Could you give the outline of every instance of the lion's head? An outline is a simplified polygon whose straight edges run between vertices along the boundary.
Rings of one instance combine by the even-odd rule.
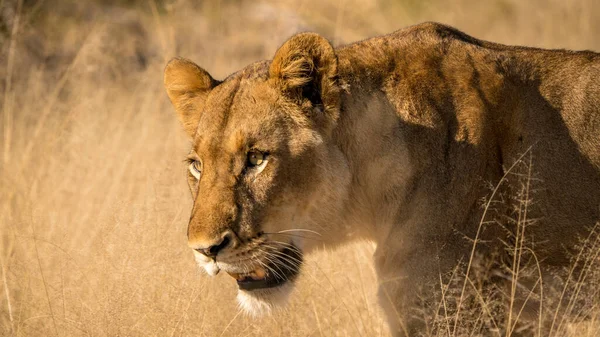
[[[279,49],[272,60],[253,64],[221,81],[214,80],[207,72],[189,60],[178,58],[171,60],[166,67],[164,81],[168,95],[186,132],[193,140],[189,157],[188,183],[194,200],[188,227],[188,242],[199,265],[212,275],[222,270],[236,279],[239,287],[238,300],[247,311],[255,313],[270,309],[273,304],[289,293],[290,285],[300,271],[304,253],[320,243],[338,228],[349,184],[349,167],[332,140],[340,109],[340,88],[337,78],[337,60],[334,50],[327,40],[315,34],[306,33],[294,36]]]

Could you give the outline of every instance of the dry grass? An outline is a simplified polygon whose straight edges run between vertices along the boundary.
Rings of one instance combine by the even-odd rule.
[[[590,0],[576,2],[499,0],[491,1],[457,0],[448,5],[441,1],[369,1],[341,0],[328,3],[314,0],[285,1],[274,3],[260,1],[178,2],[130,1],[120,6],[118,1],[59,1],[0,0],[0,86],[1,114],[0,215],[2,290],[0,297],[0,334],[19,336],[53,335],[58,336],[249,336],[269,334],[275,336],[384,336],[389,334],[375,297],[376,281],[370,258],[374,248],[367,243],[351,245],[333,253],[324,251],[309,258],[308,265],[288,308],[270,317],[251,320],[238,312],[234,299],[236,286],[223,275],[211,279],[200,275],[185,244],[185,228],[191,203],[184,177],[183,160],[188,144],[162,88],[162,71],[165,61],[176,54],[192,58],[219,79],[254,60],[270,58],[279,44],[294,32],[314,29],[339,44],[387,32],[428,19],[448,23],[481,38],[512,44],[600,50],[600,3]],[[550,308],[561,307],[555,316],[549,308],[542,318],[555,321],[552,333],[560,337],[570,330],[575,337],[600,335],[600,310],[596,304],[582,308],[559,292],[541,294]],[[492,295],[474,292],[458,294],[467,302],[476,301],[475,309],[463,308],[457,319],[442,315],[436,318],[432,334],[466,336],[486,328],[495,309]],[[596,271],[600,243],[592,236],[577,261],[586,273],[574,272],[565,293],[589,294],[587,285],[600,281]],[[446,308],[453,287],[443,287],[447,292],[439,306]],[[567,323],[588,315],[592,320],[578,326]],[[467,289],[478,289],[471,279],[459,284]]]

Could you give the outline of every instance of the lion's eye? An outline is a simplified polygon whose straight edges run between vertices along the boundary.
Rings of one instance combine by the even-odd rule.
[[[202,170],[202,163],[199,161],[198,161],[195,160],[190,163],[189,168],[190,173],[198,180],[200,179],[200,177]]]
[[[258,151],[252,151],[248,153],[248,162],[249,166],[256,167],[254,166],[259,166],[264,163],[265,159],[265,155],[262,153]]]

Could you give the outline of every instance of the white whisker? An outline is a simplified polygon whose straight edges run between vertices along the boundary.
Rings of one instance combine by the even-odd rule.
[[[286,230],[278,231],[277,233],[297,232],[305,232],[314,234],[319,236],[323,236],[320,233],[313,230],[305,229],[288,229]]]

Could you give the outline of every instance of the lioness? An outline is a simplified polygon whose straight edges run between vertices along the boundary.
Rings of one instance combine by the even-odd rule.
[[[175,57],[165,68],[164,85],[186,132],[193,141],[189,157],[188,183],[194,199],[187,236],[198,264],[213,276],[223,269],[237,281],[239,302],[248,312],[261,313],[285,298],[302,267],[303,255],[320,246],[332,246],[356,239],[372,240],[377,244],[374,260],[380,281],[380,299],[395,335],[414,335],[424,326],[412,313],[417,304],[417,289],[439,286],[440,280],[461,261],[469,260],[482,218],[481,199],[490,195],[489,183],[498,184],[510,166],[522,155],[529,151],[535,179],[540,182],[529,216],[539,221],[527,231],[536,240],[535,253],[544,271],[566,265],[576,244],[600,218],[600,54],[588,51],[577,52],[506,46],[476,39],[450,27],[435,23],[424,23],[386,35],[336,48],[316,33],[301,33],[290,38],[277,51],[272,60],[256,62],[220,81],[189,60]],[[486,231],[488,240],[503,242],[506,228]],[[492,253],[492,243],[475,246],[482,254]]]

